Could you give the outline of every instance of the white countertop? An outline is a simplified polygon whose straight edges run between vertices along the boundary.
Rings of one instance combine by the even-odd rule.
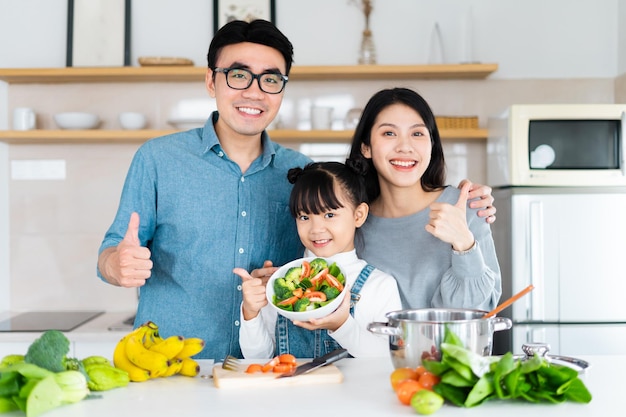
[[[134,312],[108,312],[104,313],[68,332],[63,332],[69,339],[75,341],[86,341],[101,342],[107,340],[119,340],[120,337],[131,330],[132,326],[125,328],[120,328],[113,331],[107,330],[112,326],[116,327],[126,319],[134,315]],[[35,332],[5,331],[0,333],[0,342],[29,342],[40,336],[42,332]],[[0,313],[0,320],[7,318],[11,316],[7,311]]]
[[[219,389],[214,386],[212,379],[199,376],[194,378],[178,376],[138,383],[131,383],[128,387],[104,392],[101,399],[84,400],[79,403],[65,406],[46,413],[44,417],[92,417],[166,415],[187,416],[237,416],[274,417],[284,415],[307,417],[354,415],[361,417],[379,416],[417,416],[411,407],[400,404],[390,387],[389,376],[392,370],[391,360],[387,358],[374,359],[344,359],[336,364],[344,374],[344,382],[340,384],[295,386],[276,388]],[[563,416],[574,417],[622,416],[624,379],[626,372],[626,356],[590,356],[582,358],[589,361],[591,365],[582,378],[594,397],[590,404],[565,403],[561,404],[534,404],[525,402],[493,401],[467,410],[447,404],[433,416],[491,417]],[[210,375],[213,361],[200,361],[202,366],[201,375]],[[24,416],[19,413],[6,414],[6,416]]]

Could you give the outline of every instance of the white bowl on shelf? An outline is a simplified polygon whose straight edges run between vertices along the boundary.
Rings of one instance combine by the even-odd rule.
[[[76,130],[97,128],[100,123],[99,115],[85,112],[65,112],[56,114],[53,117],[58,127],[62,129],[71,129]]]
[[[141,113],[137,112],[123,112],[118,115],[119,122],[122,128],[126,130],[137,130],[145,128],[147,124],[147,119],[145,115]]]

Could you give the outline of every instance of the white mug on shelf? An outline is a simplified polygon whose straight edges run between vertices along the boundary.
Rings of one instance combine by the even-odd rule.
[[[20,107],[14,109],[13,126],[13,130],[30,130],[35,129],[36,123],[36,115],[32,108]]]
[[[332,117],[333,107],[316,106],[312,106],[311,109],[311,130],[331,130],[332,126]]]

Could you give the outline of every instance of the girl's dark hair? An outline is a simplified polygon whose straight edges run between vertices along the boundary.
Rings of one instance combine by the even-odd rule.
[[[415,110],[423,119],[430,134],[432,147],[431,160],[421,179],[421,185],[424,190],[431,191],[443,187],[445,180],[445,164],[442,145],[439,133],[432,110],[424,98],[414,91],[406,88],[395,88],[378,91],[367,103],[355,131],[348,160],[365,167],[365,178],[368,197],[373,202],[380,194],[378,173],[370,158],[364,158],[361,149],[362,145],[371,146],[371,132],[377,117],[384,109],[393,104],[403,104]]]
[[[286,74],[288,76],[293,62],[293,48],[292,44],[288,39],[275,25],[270,22],[265,20],[258,19],[249,22],[238,20],[232,21],[227,23],[216,32],[210,44],[207,56],[208,66],[211,70],[215,68],[219,53],[222,48],[229,45],[247,42],[264,45],[275,49],[281,53],[285,60],[286,66]]]
[[[287,177],[290,183],[294,184],[290,197],[289,206],[292,215],[295,219],[300,213],[315,214],[321,214],[344,206],[336,195],[335,185],[339,186],[347,196],[351,204],[355,207],[364,202],[368,202],[364,178],[358,167],[351,164],[346,165],[338,162],[315,162],[307,164],[304,168],[293,168],[288,171]]]

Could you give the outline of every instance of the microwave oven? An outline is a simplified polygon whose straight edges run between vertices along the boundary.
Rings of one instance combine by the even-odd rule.
[[[487,158],[487,180],[489,185],[494,187],[511,186],[626,186],[626,172],[624,138],[626,131],[626,104],[542,104],[538,105],[512,105],[502,115],[488,118]]]

